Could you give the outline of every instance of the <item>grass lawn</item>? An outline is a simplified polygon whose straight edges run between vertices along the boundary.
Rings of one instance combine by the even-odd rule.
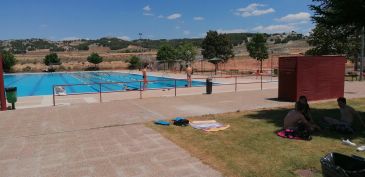
[[[149,124],[148,126],[156,130],[175,143],[188,151],[194,156],[200,159],[205,163],[220,171],[226,176],[239,176],[252,177],[250,176],[285,177],[297,176],[296,170],[312,170],[315,176],[322,176],[321,171],[320,158],[330,152],[337,152],[344,153],[349,155],[354,154],[365,157],[365,152],[356,152],[356,148],[347,146],[341,144],[342,135],[328,131],[323,131],[319,134],[314,136],[311,141],[303,141],[284,139],[277,136],[273,133],[282,127],[284,117],[291,108],[278,108],[276,109],[270,109],[214,115],[210,115],[198,117],[190,117],[189,120],[204,120],[213,119],[225,124],[232,125],[229,129],[219,132],[212,132],[208,133],[188,127],[180,127],[172,126],[166,127]],[[325,116],[339,117],[340,115],[336,102],[330,102],[326,103],[312,104],[312,115],[317,121]],[[348,100],[348,104],[354,107],[365,119],[365,99]],[[353,136],[353,142],[360,144],[365,145],[365,132],[363,130]]]

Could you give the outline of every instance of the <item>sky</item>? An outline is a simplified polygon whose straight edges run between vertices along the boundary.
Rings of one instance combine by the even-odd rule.
[[[0,40],[38,38],[53,40],[90,39],[95,39],[103,37],[116,37],[127,40],[138,39],[141,32],[144,39],[202,38],[210,30],[216,30],[222,33],[247,32],[256,32],[277,33],[294,31],[308,34],[314,26],[310,18],[312,13],[307,6],[313,2],[309,0],[1,0],[0,22]]]

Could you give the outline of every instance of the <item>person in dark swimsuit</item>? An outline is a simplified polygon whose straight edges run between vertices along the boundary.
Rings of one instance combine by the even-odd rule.
[[[146,89],[148,84],[147,73],[147,69],[148,65],[146,64],[145,64],[143,69],[142,70],[143,84],[143,90],[145,90]]]

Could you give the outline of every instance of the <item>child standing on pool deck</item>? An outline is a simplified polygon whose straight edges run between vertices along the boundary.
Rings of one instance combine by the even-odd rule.
[[[188,83],[187,82],[187,87],[191,87],[192,85],[192,70],[191,66],[187,65],[186,66],[187,81]]]
[[[143,69],[142,69],[143,83],[143,89],[144,91],[147,87],[148,82],[147,77],[147,69],[148,65],[146,64],[145,64]]]

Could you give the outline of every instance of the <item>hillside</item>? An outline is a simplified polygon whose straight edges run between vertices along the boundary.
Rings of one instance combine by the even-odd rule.
[[[113,37],[105,37],[99,39],[91,40],[79,39],[81,40],[61,41],[53,41],[42,39],[34,39],[14,40],[10,40],[0,41],[0,50],[9,50],[16,54],[22,54],[33,51],[47,49],[51,52],[74,51],[85,51],[89,50],[91,46],[107,47],[111,50],[124,50],[124,52],[144,52],[153,50],[158,49],[161,45],[166,44],[173,46],[176,46],[183,43],[191,43],[199,48],[204,38],[184,39],[162,39],[156,40],[144,39],[129,41]],[[269,44],[285,44],[291,41],[300,40],[304,39],[303,35],[292,32],[288,34],[284,33],[280,34],[265,34],[266,37]],[[231,41],[234,46],[239,46],[246,43],[255,33],[232,33],[227,35]],[[132,45],[133,46],[137,46],[137,48],[131,49],[127,47]]]
[[[16,72],[38,72],[47,68],[43,64],[43,58],[48,54],[55,51],[61,59],[62,64],[59,69],[68,71],[83,70],[90,65],[86,59],[92,52],[97,52],[104,58],[104,62],[100,66],[101,69],[126,69],[128,65],[125,61],[131,56],[139,56],[143,61],[154,62],[156,57],[157,49],[163,44],[175,46],[187,42],[194,44],[200,50],[200,46],[204,38],[196,39],[177,39],[165,40],[167,39],[153,40],[144,39],[140,40],[128,41],[116,38],[100,38],[102,39],[90,40],[54,41],[39,39],[14,40],[0,41],[0,50],[9,50],[16,54],[17,63],[14,68]],[[300,35],[294,34],[294,36],[289,34],[265,34],[267,38],[267,42],[270,53],[273,52],[274,57],[289,55],[296,55],[304,53],[310,48],[305,38]],[[234,45],[235,61],[231,64],[225,66],[228,68],[232,65],[232,68],[242,68],[249,69],[256,66],[256,60],[251,61],[248,53],[246,49],[246,42],[250,39],[253,34],[247,33],[227,34]],[[198,51],[198,58],[203,58]]]

